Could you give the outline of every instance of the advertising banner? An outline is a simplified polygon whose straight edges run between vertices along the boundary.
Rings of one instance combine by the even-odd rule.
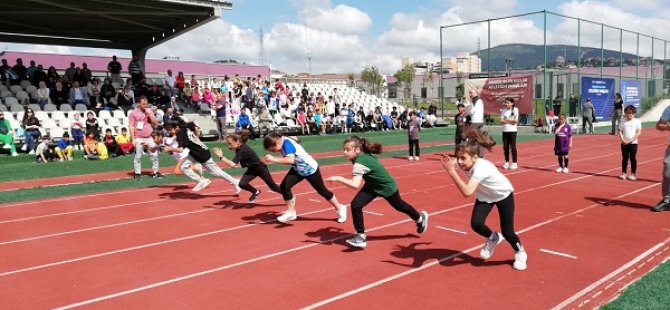
[[[582,93],[581,100],[583,105],[587,98],[591,100],[594,106],[596,119],[601,120],[611,120],[612,115],[615,91],[614,90],[615,79],[586,77],[582,77]]]
[[[530,114],[533,112],[532,99],[533,75],[512,75],[514,76],[471,80],[466,80],[465,85],[465,95],[467,98],[470,88],[476,88],[480,89],[480,98],[484,101],[485,114],[499,114],[501,109],[505,108],[505,99],[509,97],[515,99],[515,104],[518,109],[520,114]]]
[[[624,107],[629,105],[633,105],[639,113],[641,106],[641,82],[636,80],[621,80],[621,92],[622,98],[624,102]]]

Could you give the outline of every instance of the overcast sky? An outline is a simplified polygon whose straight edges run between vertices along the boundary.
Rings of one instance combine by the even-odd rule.
[[[359,73],[365,66],[376,65],[383,74],[392,74],[401,67],[401,57],[434,62],[439,61],[439,26],[496,18],[510,15],[544,10],[603,23],[663,39],[670,39],[670,7],[666,0],[563,1],[553,0],[431,0],[419,1],[397,0],[376,1],[300,0],[233,0],[233,10],[224,12],[222,18],[149,50],[147,57],[177,56],[184,60],[213,61],[219,59],[232,59],[250,64],[257,64],[259,59],[259,29],[263,28],[263,41],[266,58],[272,68],[291,73],[308,71],[307,54],[312,55],[312,73]],[[491,46],[509,43],[543,44],[543,19],[538,15],[491,22]],[[465,27],[456,27],[443,30],[443,53],[447,56],[486,48],[489,42],[486,23]],[[2,43],[1,49],[73,54],[130,56],[130,52],[55,46]],[[547,39],[549,44],[566,44],[577,45],[577,21],[549,15]],[[600,48],[601,25],[582,22],[581,45]],[[605,28],[605,48],[619,50],[620,30]],[[623,32],[623,51],[636,54],[636,33]],[[652,39],[641,36],[640,55],[648,57],[652,52]],[[664,41],[655,40],[653,57],[664,59]]]

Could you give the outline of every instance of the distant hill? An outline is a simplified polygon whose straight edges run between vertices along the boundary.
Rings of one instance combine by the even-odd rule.
[[[493,71],[503,71],[506,67],[506,59],[512,59],[511,67],[515,69],[531,69],[544,64],[544,47],[541,45],[517,44],[508,44],[490,48],[490,64]],[[566,65],[570,64],[575,65],[577,61],[577,46],[567,45],[547,45],[547,68],[555,67],[557,56],[564,56]],[[582,61],[587,66],[600,66],[601,51],[599,48],[581,47]],[[619,66],[620,52],[606,49],[604,52],[605,66]],[[482,61],[482,71],[488,71],[487,64],[487,59],[488,49],[483,49],[479,56]],[[623,53],[624,64],[635,65],[636,55],[627,53]],[[475,52],[470,54],[479,55]]]

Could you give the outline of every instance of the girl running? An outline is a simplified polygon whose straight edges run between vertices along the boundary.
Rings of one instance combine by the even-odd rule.
[[[518,270],[526,270],[527,255],[514,230],[514,211],[515,207],[513,194],[514,188],[506,177],[498,171],[494,164],[478,155],[480,145],[490,151],[495,143],[486,132],[482,132],[474,139],[469,139],[455,147],[456,160],[444,154],[442,162],[456,186],[466,198],[474,194],[476,198],[471,219],[471,225],[472,229],[487,240],[480,252],[481,258],[485,260],[491,257],[495,248],[505,237],[515,251],[515,260],[512,268]],[[495,204],[498,209],[502,234],[492,231],[485,223],[487,217]],[[463,181],[455,169],[457,164],[464,170],[469,178],[468,182]]]
[[[620,122],[618,131],[621,142],[622,162],[622,174],[620,177],[623,181],[627,178],[632,181],[636,181],[636,172],[637,164],[636,155],[638,147],[638,139],[641,133],[641,124],[640,120],[635,118],[636,110],[634,106],[630,105],[624,109],[624,119]],[[627,176],[626,174],[629,158],[630,160],[631,174]]]
[[[514,170],[518,168],[517,161],[517,150],[516,146],[517,130],[517,126],[519,115],[518,108],[515,107],[514,98],[506,98],[505,102],[506,108],[501,110],[501,121],[503,125],[502,132],[502,136],[505,162],[502,168],[507,169]],[[512,156],[512,162],[510,162],[509,154],[511,150]]]
[[[337,211],[338,216],[337,220],[340,224],[346,221],[346,206],[340,204],[334,194],[325,187],[318,164],[304,149],[298,142],[291,138],[280,135],[276,133],[271,133],[264,138],[264,147],[267,151],[274,152],[280,152],[283,157],[277,157],[269,154],[265,156],[266,161],[287,165],[291,165],[291,168],[283,180],[280,185],[281,192],[286,203],[287,211],[276,219],[283,223],[297,219],[297,213],[295,207],[295,198],[291,191],[293,186],[306,179],[319,194],[331,203],[331,204]]]
[[[155,152],[161,149],[166,152],[177,161],[173,173],[176,175],[182,175],[181,166],[185,160],[189,153],[189,149],[184,149],[180,152],[176,150],[180,147],[176,139],[177,127],[173,124],[169,123],[164,126],[169,135],[167,138],[162,131],[157,131],[152,132],[152,137],[156,146],[152,148],[148,147],[148,152]],[[199,162],[191,165],[190,169],[198,172],[200,179],[205,179],[202,166]]]
[[[261,193],[260,190],[250,185],[249,182],[259,176],[273,192],[281,193],[280,187],[274,182],[266,164],[262,162],[253,149],[246,144],[250,133],[244,129],[240,134],[229,134],[226,138],[229,150],[235,151],[235,157],[231,160],[227,159],[223,154],[221,148],[214,148],[214,153],[219,157],[222,162],[231,167],[239,165],[248,169],[242,176],[240,180],[239,187],[251,193],[248,203],[254,203]]]
[[[428,215],[426,211],[419,212],[401,198],[395,181],[382,164],[372,154],[382,154],[382,145],[378,143],[371,143],[367,139],[356,136],[350,136],[343,142],[344,156],[353,163],[353,178],[349,179],[341,176],[332,176],[325,180],[329,182],[339,182],[349,187],[356,189],[360,188],[363,180],[366,182],[351,202],[351,207],[354,226],[356,233],[351,239],[345,241],[352,246],[366,248],[366,239],[363,214],[363,208],[377,197],[383,197],[396,210],[406,214],[416,222],[417,228],[417,233],[421,234],[425,232],[428,226]]]
[[[566,114],[561,114],[558,118],[558,123],[556,123],[554,130],[555,136],[556,134],[554,150],[555,154],[558,158],[559,167],[555,171],[558,173],[569,173],[568,166],[569,160],[568,155],[570,150],[572,146],[572,133],[571,126],[567,124],[566,118]]]

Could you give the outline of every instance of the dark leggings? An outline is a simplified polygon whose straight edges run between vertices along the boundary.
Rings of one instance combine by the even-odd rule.
[[[274,181],[266,165],[261,168],[248,169],[242,176],[239,183],[239,187],[243,189],[252,193],[256,193],[257,189],[248,183],[257,177],[260,177],[273,192],[281,193],[281,189]]]
[[[511,149],[512,157],[512,162],[515,163],[517,162],[517,151],[516,144],[517,132],[503,132],[502,134],[504,154],[505,160],[507,162],[509,162],[509,155]]]
[[[622,172],[626,174],[628,162],[630,158],[631,169],[631,173],[634,174],[636,173],[637,165],[636,155],[638,147],[638,144],[629,144],[625,145],[621,144],[622,160]]]
[[[569,159],[568,155],[558,155],[558,159],[559,167],[564,168],[568,168],[569,163]]]
[[[317,192],[320,195],[329,201],[333,198],[334,194],[326,188],[321,175],[319,167],[312,175],[306,176],[302,176],[297,173],[292,167],[284,178],[280,185],[280,190],[284,200],[287,201],[293,199],[293,195],[291,191],[291,188],[306,178],[310,184]]]
[[[355,229],[357,233],[365,233],[363,212],[363,208],[379,195],[364,187],[356,194],[351,203],[351,210]],[[389,197],[384,197],[391,206],[396,210],[409,216],[412,220],[417,221],[420,219],[420,214],[413,207],[400,198],[399,191],[397,191]]]
[[[499,213],[501,230],[504,238],[511,244],[515,251],[519,251],[520,247],[520,242],[518,237],[514,230],[514,209],[515,207],[513,193],[510,193],[505,199],[492,203],[488,203],[476,200],[473,210],[471,220],[471,226],[473,230],[485,238],[489,238],[493,232],[485,223],[487,217],[494,205],[496,205]]]
[[[419,140],[417,139],[418,140],[409,139],[409,156],[415,156],[419,157],[420,155],[420,151]]]

